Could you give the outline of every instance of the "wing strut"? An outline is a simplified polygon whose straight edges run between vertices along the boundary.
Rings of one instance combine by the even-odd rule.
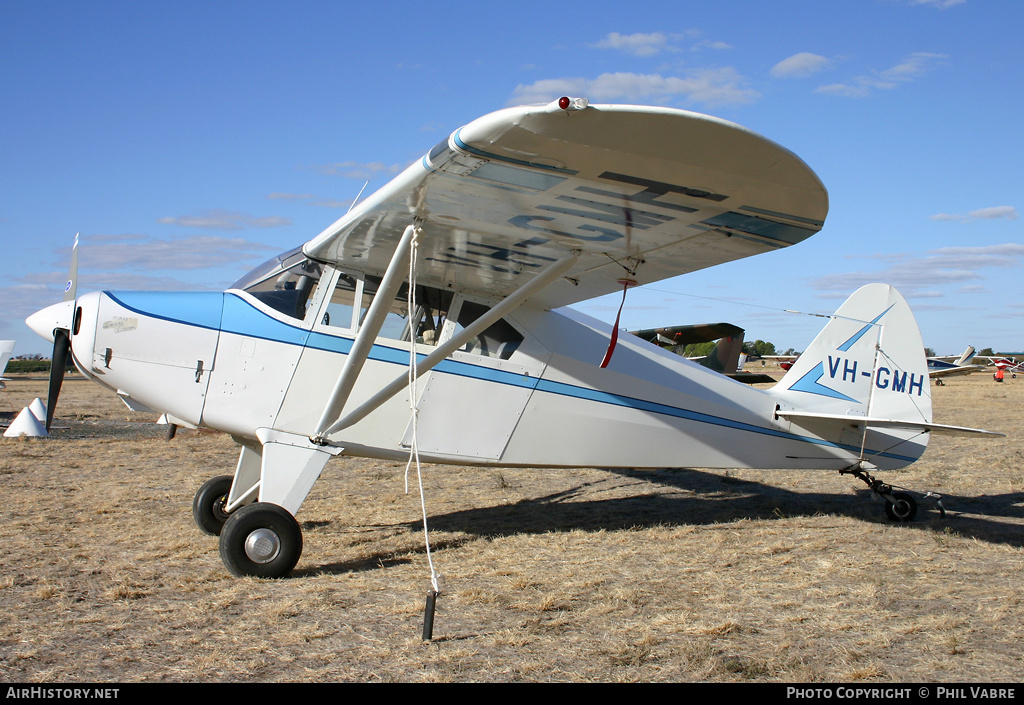
[[[394,301],[404,280],[403,273],[407,269],[411,243],[419,227],[417,223],[406,228],[381,282],[355,339],[351,350],[317,425],[313,440],[323,445],[323,438],[330,433],[328,425],[339,417],[388,313],[390,304]]]
[[[446,342],[440,345],[417,365],[418,374],[424,374],[501,318],[516,308],[527,299],[560,277],[576,263],[580,252],[575,250],[571,255],[553,262],[482,316]],[[324,428],[337,409],[342,408],[332,396],[318,426],[318,432],[311,438],[316,444],[327,444],[326,437],[358,422],[408,385],[408,376],[403,373],[355,410]],[[357,338],[352,355],[354,356],[359,339]],[[390,275],[394,260],[388,271]]]

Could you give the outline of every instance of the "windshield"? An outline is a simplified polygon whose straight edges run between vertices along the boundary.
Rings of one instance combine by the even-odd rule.
[[[305,258],[299,246],[269,259],[253,269],[236,281],[230,288],[247,290],[249,286],[262,281],[273,274],[293,265]]]
[[[255,268],[233,284],[231,288],[244,290],[275,310],[297,319],[303,319],[308,301],[320,278],[322,271],[321,265],[306,258],[299,247],[275,257]]]

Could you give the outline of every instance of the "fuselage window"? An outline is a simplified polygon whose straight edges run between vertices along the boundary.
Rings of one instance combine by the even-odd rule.
[[[384,322],[377,337],[398,340],[409,340],[407,333],[407,297],[408,287],[403,282],[395,299],[391,303]],[[370,305],[377,293],[381,278],[373,276],[367,276],[364,281],[364,295],[359,316],[359,325],[363,326]]]
[[[408,287],[407,283],[403,283],[389,309],[379,334],[381,338],[404,341],[414,340],[418,343],[436,345],[453,296],[451,291],[422,286],[417,286],[413,313],[409,316]],[[381,280],[380,277],[366,276],[363,285],[363,295],[359,316],[359,324],[363,324],[371,302],[376,294]]]
[[[338,279],[323,316],[323,324],[346,329],[354,328],[354,313],[357,308],[356,304],[359,280],[340,271]]]
[[[525,337],[504,319],[500,319],[494,323],[460,349],[464,352],[500,359],[509,359],[523,341]],[[473,323],[489,310],[487,306],[469,301],[463,301],[461,306],[456,324],[456,334]]]
[[[237,282],[231,287],[243,289],[260,301],[271,308],[286,315],[300,320],[304,317],[310,296],[315,289],[322,273],[321,265],[304,257],[300,250],[294,250],[271,260],[255,269]]]

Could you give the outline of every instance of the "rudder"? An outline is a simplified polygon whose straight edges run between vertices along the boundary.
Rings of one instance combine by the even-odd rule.
[[[928,370],[919,328],[911,310],[902,295],[887,284],[870,284],[861,288],[848,298],[793,366],[770,392],[794,408],[817,412],[931,423],[932,414]]]

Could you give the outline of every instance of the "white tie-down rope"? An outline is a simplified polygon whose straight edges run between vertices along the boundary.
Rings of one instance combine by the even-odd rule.
[[[425,545],[431,576],[431,583],[434,593],[441,593],[440,577],[435,571],[431,552],[421,468],[418,451],[418,368],[416,343],[419,321],[412,319],[417,310],[415,293],[416,289],[418,242],[420,231],[418,227],[414,232],[410,245],[410,258],[407,297],[407,313],[410,329],[410,358],[408,376],[408,385],[411,414],[411,431],[410,454],[405,473],[405,489],[408,494],[409,469],[415,464],[420,497]]]

